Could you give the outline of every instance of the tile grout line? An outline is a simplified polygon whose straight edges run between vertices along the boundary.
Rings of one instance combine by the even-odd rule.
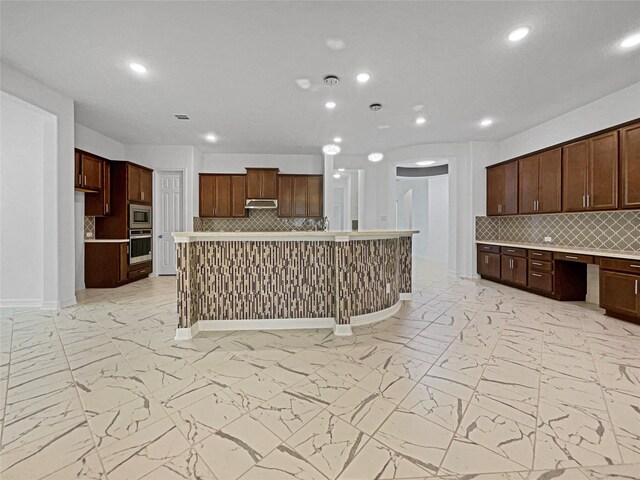
[[[6,426],[5,424],[6,410],[8,399],[8,395],[9,383],[11,376],[11,362],[13,350],[13,335],[15,323],[15,308],[12,308],[11,325],[11,330],[9,344],[9,357],[7,367],[7,375],[6,379],[5,392],[0,392],[0,393],[4,393],[3,401],[2,418],[2,428],[0,431],[0,450],[3,450],[4,433]]]

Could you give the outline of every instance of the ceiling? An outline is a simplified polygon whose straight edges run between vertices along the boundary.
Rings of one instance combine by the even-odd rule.
[[[416,144],[476,140],[500,140],[636,82],[640,81],[640,48],[622,53],[616,44],[625,36],[640,30],[640,2],[328,2],[17,2],[1,1],[1,60],[76,100],[76,121],[124,143],[192,144],[207,152],[250,153],[320,153],[320,148],[337,135],[343,138],[343,154],[360,154]],[[516,46],[505,41],[509,30],[522,25],[531,26],[531,34]],[[132,72],[127,65],[134,60],[150,69],[143,77]],[[322,84],[322,77],[334,73],[342,79],[335,88]],[[416,105],[422,105],[427,124],[415,127]],[[355,74],[369,71],[372,80],[362,86],[355,81]],[[327,39],[343,40],[343,50],[328,49]],[[486,116],[496,120],[490,128],[480,128],[477,123]],[[218,134],[219,143],[209,144],[203,138],[208,131]],[[310,79],[312,87],[304,90],[295,83],[298,78]],[[379,101],[384,108],[375,115],[367,107]],[[330,112],[323,105],[329,99],[336,100],[337,108]],[[191,121],[178,121],[173,114],[188,114]]]

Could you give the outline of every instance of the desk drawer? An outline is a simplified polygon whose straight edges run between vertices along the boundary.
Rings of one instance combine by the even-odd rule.
[[[552,252],[548,251],[533,250],[529,250],[529,258],[533,260],[552,261],[553,257],[553,256]]]
[[[489,253],[500,253],[500,247],[495,245],[491,245],[479,244],[478,246],[478,250],[482,252]]]
[[[527,257],[527,250],[523,248],[507,247],[501,247],[501,253],[504,254],[512,256],[521,257]]]
[[[553,293],[553,274],[531,271],[529,273],[528,284],[531,289],[543,291],[549,293]]]
[[[636,261],[620,259],[606,258],[600,258],[600,268],[607,270],[615,270],[627,272],[636,274],[640,276],[640,260],[636,260]]]
[[[593,256],[589,255],[574,254],[554,252],[554,259],[557,260],[568,261],[573,262],[591,264],[595,262]]]
[[[539,261],[535,259],[531,259],[529,263],[530,267],[530,270],[541,272],[552,272],[553,270],[553,262]]]
[[[139,267],[131,266],[129,270],[128,275],[129,279],[137,278],[145,276],[147,276],[151,273],[152,269],[153,268],[149,265],[145,266],[143,266]]]

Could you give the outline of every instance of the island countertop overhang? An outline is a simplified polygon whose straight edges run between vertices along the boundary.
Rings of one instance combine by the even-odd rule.
[[[404,237],[410,237],[420,232],[417,230],[361,230],[357,231],[283,231],[279,232],[275,231],[271,232],[173,232],[172,235],[177,243],[184,243],[208,241],[329,241],[369,240],[376,239],[386,239]]]

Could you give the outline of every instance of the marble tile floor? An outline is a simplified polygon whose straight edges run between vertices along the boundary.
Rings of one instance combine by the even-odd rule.
[[[415,261],[414,297],[393,317],[373,325],[356,328],[353,337],[335,337],[330,330],[306,330],[216,333],[183,342],[175,342],[175,278],[152,278],[113,290],[79,291],[78,305],[57,312],[25,309],[2,309],[0,329],[0,479],[68,479],[335,480],[401,479],[566,480],[640,479],[640,326],[605,317],[596,307],[578,303],[559,303],[490,282],[448,278],[443,267]]]

